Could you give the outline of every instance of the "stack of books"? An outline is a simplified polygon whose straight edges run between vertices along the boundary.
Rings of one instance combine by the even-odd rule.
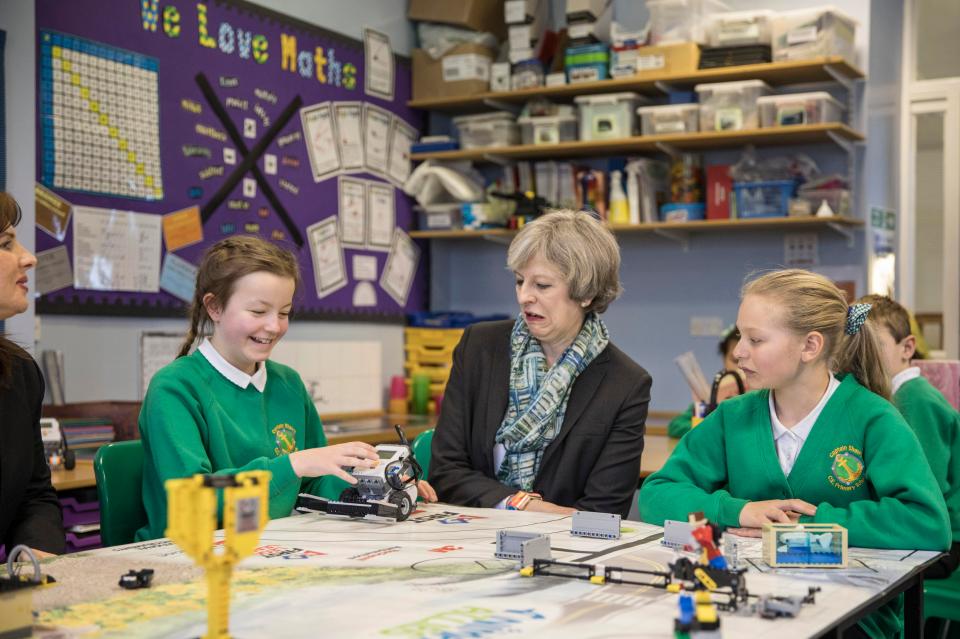
[[[68,448],[74,451],[78,460],[85,459],[92,460],[98,448],[103,445],[112,442],[115,436],[114,428],[111,420],[103,418],[61,418],[59,422]]]

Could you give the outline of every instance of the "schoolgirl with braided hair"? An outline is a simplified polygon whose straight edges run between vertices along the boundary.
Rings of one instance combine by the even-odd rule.
[[[271,471],[269,514],[272,519],[290,514],[300,491],[335,499],[347,483],[357,483],[342,467],[375,467],[380,460],[374,447],[361,441],[328,446],[316,408],[297,371],[268,359],[274,346],[287,332],[299,270],[296,257],[287,250],[256,236],[232,236],[211,246],[199,266],[188,334],[177,359],[159,371],[151,380],[140,415],[139,426],[144,448],[143,502],[149,523],[137,532],[138,541],[162,537],[166,526],[165,480],[203,473],[229,474],[249,470]],[[420,486],[425,497],[433,496],[428,486]]]
[[[865,321],[871,307],[867,303],[849,306],[841,290],[825,277],[805,270],[790,269],[766,273],[744,284],[737,321],[741,338],[733,352],[752,392],[727,400],[681,440],[663,468],[644,482],[639,499],[642,520],[662,526],[664,520],[685,520],[690,512],[702,510],[707,518],[737,535],[758,536],[765,522],[836,523],[848,529],[850,546],[944,551],[950,544],[950,529],[945,502],[914,433],[888,400],[889,388],[873,326]],[[897,636],[901,625],[896,601],[861,621],[858,632],[874,637]]]

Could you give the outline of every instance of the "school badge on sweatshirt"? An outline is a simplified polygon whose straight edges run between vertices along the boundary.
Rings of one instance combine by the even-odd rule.
[[[296,428],[289,424],[283,423],[275,426],[272,431],[275,437],[275,455],[279,456],[283,454],[289,454],[298,450],[296,442]]]
[[[844,445],[832,450],[830,454],[833,460],[831,468],[831,475],[828,479],[832,486],[844,491],[853,490],[863,485],[865,481],[864,473],[865,467],[862,451],[851,445]]]

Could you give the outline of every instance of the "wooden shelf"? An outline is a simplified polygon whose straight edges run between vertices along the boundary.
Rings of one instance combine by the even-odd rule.
[[[549,145],[521,145],[411,154],[411,159],[417,161],[430,159],[441,160],[469,160],[497,162],[508,159],[518,159],[594,157],[677,151],[698,151],[747,145],[766,146],[834,143],[848,145],[865,140],[864,136],[844,124],[836,123],[798,125],[759,129],[642,136],[600,141],[575,141]]]
[[[864,224],[862,220],[845,217],[822,218],[814,217],[788,217],[786,218],[769,218],[697,221],[685,222],[661,222],[636,225],[611,225],[611,229],[617,234],[652,233],[680,241],[685,244],[691,234],[729,231],[813,229],[832,229],[852,241],[852,230]],[[413,238],[426,239],[451,239],[458,240],[481,239],[499,240],[510,239],[517,231],[505,229],[489,229],[487,230],[431,230],[412,231],[408,234]]]
[[[762,80],[773,86],[823,82],[846,82],[864,78],[863,72],[837,55],[801,61],[778,62],[699,70],[689,74],[644,74],[638,77],[621,78],[550,87],[541,87],[505,92],[489,92],[457,97],[413,100],[407,103],[409,107],[422,109],[465,112],[496,108],[497,103],[522,103],[534,98],[571,99],[575,96],[630,91],[648,95],[664,95],[667,91],[678,88],[689,88],[699,83],[720,82],[754,79]]]

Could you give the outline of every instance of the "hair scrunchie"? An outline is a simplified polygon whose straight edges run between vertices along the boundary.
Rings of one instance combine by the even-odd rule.
[[[868,314],[873,305],[869,304],[854,304],[848,308],[848,312],[845,329],[845,334],[851,336],[857,334],[860,330],[865,322]]]

